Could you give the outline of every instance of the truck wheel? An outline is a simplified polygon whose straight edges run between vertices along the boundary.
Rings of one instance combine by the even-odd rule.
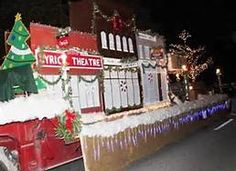
[[[18,171],[18,167],[16,163],[15,165],[6,155],[5,151],[3,151],[7,148],[3,147],[0,147],[0,171]]]

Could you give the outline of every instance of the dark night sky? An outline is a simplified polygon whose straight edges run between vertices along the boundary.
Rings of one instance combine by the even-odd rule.
[[[214,72],[215,67],[221,67],[224,75],[223,77],[226,82],[236,81],[236,79],[233,60],[236,55],[235,48],[236,50],[236,12],[235,8],[233,4],[229,2],[221,0],[209,0],[187,1],[178,1],[164,0],[152,1],[147,0],[140,3],[142,7],[138,12],[142,15],[138,15],[140,20],[143,15],[150,16],[145,18],[149,22],[142,22],[147,24],[154,30],[165,36],[167,40],[167,44],[172,43],[176,41],[175,39],[179,32],[180,32],[184,29],[188,30],[192,36],[191,40],[195,42],[196,45],[204,45],[210,56],[213,56],[214,60],[214,65],[209,72]]]
[[[224,0],[204,0],[192,1],[154,0],[119,0],[136,9],[137,22],[137,26],[147,29],[151,28],[154,31],[166,37],[167,46],[170,43],[175,43],[178,33],[185,29],[189,31],[192,36],[192,41],[197,45],[204,45],[209,53],[214,59],[214,65],[211,70],[211,73],[217,67],[223,68],[222,69],[225,81],[236,81],[233,58],[236,56],[236,11],[233,2],[228,2]],[[70,23],[67,19],[68,12],[66,11],[67,6],[67,0],[61,0],[62,4],[60,4],[58,0],[25,0],[23,1],[17,0],[0,1],[0,33],[2,38],[4,30],[11,30],[16,12],[21,12],[23,17],[23,21],[26,25],[31,21],[38,22],[55,26],[66,26]],[[4,46],[1,38],[1,56],[3,56],[3,48]]]

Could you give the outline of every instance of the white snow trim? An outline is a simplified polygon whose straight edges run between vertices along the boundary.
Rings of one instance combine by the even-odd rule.
[[[20,55],[25,55],[33,53],[32,52],[30,48],[28,48],[24,50],[19,49],[13,46],[11,46],[10,51],[11,51],[15,54]]]
[[[104,121],[89,125],[83,125],[81,135],[84,136],[90,136],[88,137],[98,136],[109,137],[117,134],[118,133],[123,131],[128,128],[134,128],[142,124],[146,125],[147,124],[152,124],[156,122],[157,121],[163,121],[163,120],[173,116],[176,116],[180,114],[188,112],[194,109],[200,109],[228,99],[226,95],[215,95],[213,96],[205,96],[198,100],[193,101],[184,103],[180,105],[177,105],[170,107],[163,108],[149,112],[134,116],[126,116],[120,119],[119,119],[112,121],[106,122]]]
[[[52,118],[62,113],[66,109],[69,107],[69,104],[61,97],[55,95],[55,94],[51,93],[44,91],[46,92],[42,92],[39,94],[33,94],[28,97],[19,97],[12,100],[8,102],[0,102],[0,125],[13,122],[30,120],[38,118],[38,119],[47,118]]]

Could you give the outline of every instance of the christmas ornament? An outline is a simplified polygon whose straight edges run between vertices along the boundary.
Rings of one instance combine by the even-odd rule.
[[[15,17],[15,22],[11,32],[6,42],[11,46],[11,47],[6,57],[5,58],[3,63],[1,67],[2,69],[6,69],[24,65],[27,64],[31,64],[35,62],[35,58],[30,48],[26,42],[30,36],[30,35],[27,29],[21,20],[21,15],[22,14],[18,13],[17,14]]]
[[[121,31],[123,28],[124,27],[123,22],[117,10],[114,10],[114,12],[111,22],[112,20],[112,28],[116,31]]]
[[[59,116],[58,117],[58,121],[56,129],[56,136],[63,139],[66,143],[67,142],[74,140],[78,135],[81,130],[80,115],[77,113],[73,111],[69,110],[65,110],[65,112]]]

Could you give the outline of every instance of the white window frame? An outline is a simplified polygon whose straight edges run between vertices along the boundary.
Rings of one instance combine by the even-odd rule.
[[[111,50],[115,50],[115,46],[114,35],[111,33],[110,32],[108,36],[109,38],[109,49]]]
[[[134,51],[133,42],[131,38],[128,38],[129,51],[130,53],[134,53]]]
[[[144,59],[150,59],[150,47],[148,46],[144,46]]]
[[[139,58],[142,59],[144,58],[144,55],[143,52],[144,54],[143,50],[143,46],[142,45],[138,45],[138,50]]]
[[[124,52],[128,52],[127,38],[124,36],[122,38],[123,50]]]
[[[118,51],[122,51],[121,43],[121,39],[119,35],[117,35],[115,36],[116,42],[116,50]]]
[[[103,30],[100,34],[101,38],[101,44],[103,49],[108,49],[107,42],[107,36],[105,32]]]

